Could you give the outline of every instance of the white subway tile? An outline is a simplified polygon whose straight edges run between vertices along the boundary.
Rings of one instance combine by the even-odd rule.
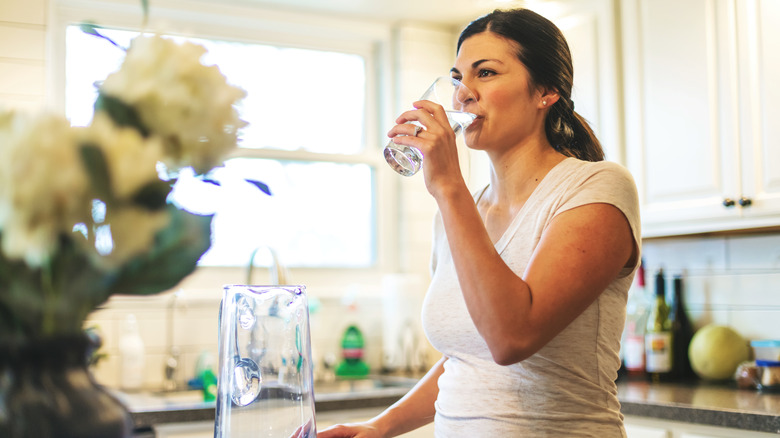
[[[4,0],[0,2],[0,21],[24,23],[29,24],[46,25],[46,0]]]
[[[735,328],[741,335],[747,339],[780,339],[780,309],[775,309],[771,310],[738,310],[732,311],[731,320],[731,326]]]
[[[719,271],[726,268],[726,244],[724,238],[683,238],[681,239],[670,239],[652,240],[643,242],[643,258],[646,264],[646,271],[648,275],[655,272],[659,267],[663,267],[669,276],[687,271]]]
[[[43,90],[40,90],[41,94],[37,95],[24,95],[6,94],[0,93],[0,108],[10,110],[17,110],[26,113],[33,113],[42,110],[45,106],[45,99],[43,95]]]
[[[46,41],[46,34],[44,29],[35,29],[5,25],[0,22],[0,58],[12,58],[45,61]]]
[[[769,269],[780,270],[780,234],[773,234],[771,235],[747,236],[739,236],[729,237],[726,241],[729,254],[729,269]]]
[[[780,308],[780,295],[777,291],[780,286],[780,274],[769,273],[761,274],[730,274],[723,273],[715,275],[692,275],[684,278],[684,287],[685,301],[689,308],[707,309],[712,308],[741,308],[774,307]]]
[[[688,312],[688,315],[696,329],[700,328],[706,325],[710,324],[729,325],[731,316],[728,310],[719,309],[717,310],[709,310],[705,311],[697,310],[692,310]]]
[[[26,95],[33,96],[40,96],[45,88],[45,75],[43,63],[35,63],[0,61],[0,94]]]

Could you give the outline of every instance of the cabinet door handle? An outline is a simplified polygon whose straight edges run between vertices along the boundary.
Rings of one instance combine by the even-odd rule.
[[[735,205],[735,201],[733,199],[729,198],[725,198],[722,203],[724,207],[732,207]]]
[[[749,198],[745,197],[741,197],[738,202],[740,206],[745,207],[752,205],[752,200]]]

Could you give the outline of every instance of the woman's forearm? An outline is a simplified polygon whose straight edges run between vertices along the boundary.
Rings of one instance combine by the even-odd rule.
[[[428,372],[404,397],[370,421],[386,437],[397,436],[423,426],[433,421],[435,413],[435,402],[438,395],[438,379],[444,370],[443,365],[447,358],[441,358]]]

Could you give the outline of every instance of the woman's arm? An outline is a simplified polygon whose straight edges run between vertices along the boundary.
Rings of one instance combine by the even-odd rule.
[[[377,416],[365,423],[347,424],[333,426],[319,433],[317,438],[343,438],[347,437],[362,438],[368,438],[393,437],[413,430],[432,422],[435,414],[434,404],[438,394],[438,379],[444,370],[443,365],[447,358],[441,358],[428,372],[404,397]]]
[[[425,156],[424,178],[427,188],[438,204],[460,284],[469,313],[477,329],[486,342],[496,363],[504,365],[518,362],[534,354],[567,326],[595,300],[629,261],[635,261],[638,255],[630,225],[621,211],[609,204],[587,204],[559,214],[546,229],[524,273],[518,275],[505,264],[496,250],[460,171],[454,134],[441,107],[426,101],[419,101],[414,104],[419,110],[406,111],[395,121],[400,124],[410,121],[420,121],[427,128],[424,134],[416,136],[400,136],[407,127],[398,124],[388,133],[397,143],[419,148]]]
[[[610,283],[627,263],[637,257],[633,236],[628,221],[621,211],[609,204],[587,204],[562,213],[554,218],[544,233],[523,275],[519,276],[506,265],[494,247],[471,195],[465,187],[436,196],[464,298],[471,317],[488,346],[495,361],[503,365],[516,363],[534,354],[560,332],[588,307]]]

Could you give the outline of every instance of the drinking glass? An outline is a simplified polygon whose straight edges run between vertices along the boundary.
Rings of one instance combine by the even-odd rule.
[[[218,392],[216,406],[215,438],[293,438],[316,438],[315,412],[308,307],[304,286],[267,286],[225,285],[220,315]]]
[[[472,113],[465,111],[466,105],[477,102],[472,92],[458,80],[450,77],[443,76],[436,79],[426,92],[421,96],[420,100],[428,100],[443,106],[447,115],[449,123],[456,134],[467,129],[477,116]],[[395,144],[392,139],[384,149],[384,156],[389,165],[398,173],[405,176],[411,176],[415,174],[423,167],[423,155],[416,147]],[[424,129],[423,125],[416,121],[411,123]]]

